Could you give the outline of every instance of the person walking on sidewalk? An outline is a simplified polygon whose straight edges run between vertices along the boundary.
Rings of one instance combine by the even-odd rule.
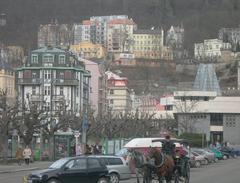
[[[16,154],[16,159],[19,166],[21,165],[23,158],[23,149],[20,145],[17,149]]]
[[[23,155],[25,162],[25,164],[29,165],[30,160],[32,153],[31,149],[27,146],[26,147],[23,151]]]

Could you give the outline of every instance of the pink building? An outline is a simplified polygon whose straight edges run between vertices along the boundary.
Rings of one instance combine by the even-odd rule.
[[[91,75],[90,86],[91,90],[90,91],[90,104],[92,109],[95,110],[95,114],[101,113],[105,111],[106,107],[106,105],[105,82],[104,75],[100,74],[102,73],[102,69],[101,64],[96,62],[84,59],[81,58],[80,60],[84,62],[86,67],[86,70],[90,71]]]

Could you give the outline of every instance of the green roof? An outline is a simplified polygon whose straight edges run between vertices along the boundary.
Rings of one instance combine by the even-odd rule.
[[[40,48],[36,50],[33,50],[32,53],[65,53],[67,52],[63,50],[58,48],[52,47],[42,47],[44,48]]]
[[[21,68],[17,68],[16,71],[27,70],[32,70],[47,69],[62,70],[68,70],[83,71],[83,72],[86,71],[82,68],[70,67],[19,67]]]

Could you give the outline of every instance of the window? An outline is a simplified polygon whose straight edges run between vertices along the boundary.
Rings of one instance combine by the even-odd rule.
[[[104,158],[105,162],[109,165],[122,165],[123,163],[121,159],[119,158]]]
[[[101,168],[100,162],[96,159],[90,158],[88,160],[88,168],[91,169],[97,168]]]
[[[44,94],[46,95],[50,95],[51,93],[51,87],[49,86],[44,86]]]
[[[59,64],[65,64],[65,55],[59,55]]]
[[[79,97],[79,87],[77,85],[76,90],[76,96]]]
[[[61,79],[64,79],[64,73],[62,71],[59,75],[60,80]]]
[[[49,111],[50,109],[50,102],[46,102],[45,106],[44,107],[45,111]]]
[[[112,89],[110,89],[110,94],[114,94],[114,90]]]
[[[31,63],[38,63],[38,55],[33,54],[32,57]]]
[[[33,86],[32,89],[32,95],[36,95],[36,86]]]
[[[223,125],[223,114],[218,113],[214,113],[210,115],[210,125],[221,126]]]
[[[60,95],[63,95],[63,87],[61,85],[60,90]]]
[[[32,74],[32,78],[37,78],[37,73],[33,72]]]
[[[110,104],[112,104],[114,103],[113,99],[110,99],[109,103],[110,101]]]
[[[51,70],[44,70],[44,79],[51,79]]]
[[[77,170],[75,169],[79,170],[83,170],[87,169],[86,159],[81,158],[81,159],[72,160],[67,163],[66,166],[67,167],[71,170]]]
[[[43,57],[43,61],[46,62],[54,62],[54,58],[53,55],[44,55]]]

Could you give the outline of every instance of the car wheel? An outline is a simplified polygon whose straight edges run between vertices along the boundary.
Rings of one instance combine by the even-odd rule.
[[[204,165],[208,165],[209,163],[210,162],[206,159],[205,158]]]
[[[118,174],[115,173],[111,173],[110,176],[110,182],[113,183],[119,183],[119,179],[120,179]]]
[[[103,177],[101,178],[99,178],[97,182],[98,183],[109,183],[108,179]]]
[[[195,163],[195,167],[198,168],[201,166],[201,162],[200,161],[196,161]]]
[[[61,183],[56,179],[51,179],[46,182],[48,183]]]

